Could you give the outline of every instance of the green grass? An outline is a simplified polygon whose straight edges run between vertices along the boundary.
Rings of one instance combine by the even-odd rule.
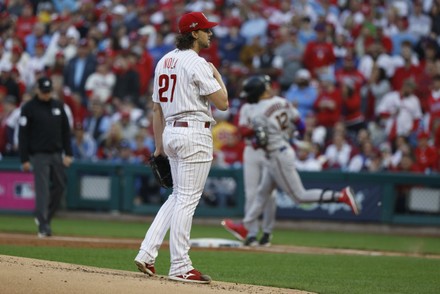
[[[274,235],[273,244],[282,244],[311,247],[340,248],[389,251],[411,253],[440,254],[440,238],[415,236],[402,236],[367,233],[339,232],[306,231],[296,230],[275,230]],[[55,234],[61,235],[82,236],[110,237],[123,238],[138,238],[142,240],[149,225],[147,222],[131,221],[97,220],[56,218],[53,223],[52,228]],[[0,232],[28,233],[32,234],[36,234],[36,227],[31,216],[4,216],[0,215]],[[232,235],[220,226],[213,226],[193,225],[191,234],[191,238],[207,238],[205,237],[234,239]]]
[[[193,263],[202,271],[208,273],[217,281],[222,281],[299,289],[322,293],[437,293],[440,288],[440,259],[431,259],[408,257],[365,256],[343,255],[286,254],[194,250],[190,252]],[[315,232],[294,230],[276,230],[274,243],[304,246],[378,250],[440,254],[440,238],[408,236],[389,236],[381,234],[344,233],[340,232]],[[45,247],[33,247],[1,245],[0,254],[19,256],[100,267],[132,271],[138,271],[132,262],[138,250],[124,249],[108,249]],[[66,235],[137,238],[141,241],[149,224],[140,222],[131,222],[79,220],[56,218],[53,227],[55,234]],[[17,232],[35,234],[35,226],[31,217],[0,216],[0,232]],[[233,238],[220,226],[208,226],[194,225],[191,238],[206,237]],[[166,276],[169,266],[169,251],[164,249],[160,251],[156,264],[157,273]]]

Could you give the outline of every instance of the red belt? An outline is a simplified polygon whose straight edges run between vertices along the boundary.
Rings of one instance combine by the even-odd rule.
[[[174,127],[189,127],[189,123],[185,121],[174,121],[172,125]],[[205,122],[204,124],[204,128],[209,128],[211,124],[210,122]]]

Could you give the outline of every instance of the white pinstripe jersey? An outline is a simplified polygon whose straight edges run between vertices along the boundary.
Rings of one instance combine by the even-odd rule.
[[[291,105],[286,99],[278,96],[275,96],[271,98],[259,101],[253,109],[253,124],[266,127],[268,134],[268,145],[266,149],[269,151],[275,150],[287,145],[296,128],[294,122],[300,117],[298,110]]]
[[[206,60],[198,55],[194,50],[182,50],[176,49],[163,56],[156,65],[154,80],[154,85],[152,98],[154,102],[160,103],[166,121],[172,121],[182,119],[208,122],[214,122],[211,111],[210,104],[206,96],[215,92],[221,89],[220,85],[213,75],[212,69]]]

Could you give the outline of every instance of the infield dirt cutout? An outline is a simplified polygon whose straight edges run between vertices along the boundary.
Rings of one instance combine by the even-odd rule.
[[[57,293],[103,293],[107,294],[118,293],[150,293],[159,294],[163,293],[194,294],[227,293],[269,293],[273,294],[290,293],[311,293],[298,290],[231,283],[214,281],[208,285],[181,283],[168,280],[166,276],[149,277],[139,272],[107,269],[71,264],[18,257],[0,255],[0,293],[14,294],[19,293],[53,294]],[[40,239],[33,235],[23,234],[10,234],[0,233],[0,244],[17,245],[71,247],[106,248],[129,248],[138,249],[140,240],[131,239],[121,239],[55,236],[50,238]],[[440,259],[439,255],[423,255],[415,253],[409,254],[404,253],[338,249],[301,247],[293,246],[273,246],[268,248],[194,248],[190,250],[225,250],[254,251],[280,253],[320,254],[341,254],[387,256],[411,256]]]

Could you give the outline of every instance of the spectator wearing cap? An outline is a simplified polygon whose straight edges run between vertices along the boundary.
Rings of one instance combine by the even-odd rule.
[[[100,56],[97,60],[98,61],[96,71],[90,75],[87,79],[85,84],[86,94],[89,99],[97,99],[104,103],[110,103],[112,95],[113,88],[116,82],[116,77],[114,73],[110,70],[109,66],[105,61],[104,57]]]
[[[68,119],[63,107],[62,103],[52,98],[52,82],[49,78],[43,77],[38,80],[37,84],[38,86],[36,94],[33,99],[26,103],[22,108],[21,115],[19,121],[20,126],[19,133],[19,152],[22,165],[22,170],[26,172],[33,171],[35,182],[35,191],[36,197],[35,214],[39,237],[48,237],[52,235],[51,226],[51,222],[61,202],[66,186],[66,181],[65,168],[69,166],[72,162],[71,135]]]
[[[316,76],[324,72],[333,72],[333,67],[336,60],[334,53],[333,45],[327,41],[326,27],[326,23],[319,23],[315,26],[315,30],[317,35],[316,40],[309,42],[306,47],[303,58],[303,63],[307,69],[311,72],[312,76]]]
[[[81,122],[77,122],[74,127],[73,135],[72,140],[72,147],[73,157],[75,160],[86,161],[91,161],[96,159],[97,146],[96,142],[89,134],[85,132]]]
[[[411,135],[412,132],[418,129],[419,123],[422,116],[422,111],[419,99],[413,94],[414,92],[415,84],[413,80],[409,79],[404,81],[404,83],[400,91],[394,91],[385,95],[376,109],[376,115],[380,116],[390,141],[392,141],[398,136],[403,136],[407,137]]]
[[[304,121],[308,114],[313,111],[313,106],[318,95],[318,91],[316,87],[312,83],[312,78],[310,72],[306,69],[301,69],[296,72],[295,79],[295,83],[292,84],[286,92],[285,95],[286,99],[294,105],[298,110],[300,114],[302,120]]]
[[[111,11],[111,22],[110,24],[113,31],[116,30],[121,27],[125,26],[125,19],[127,12],[127,8],[123,3],[122,5],[121,3],[114,6]]]
[[[147,17],[148,20],[144,23],[144,25],[139,28],[136,33],[137,33],[138,38],[136,39],[142,41],[145,45],[146,47],[144,48],[149,49],[150,49],[156,46],[156,40],[158,36],[158,33],[155,27],[149,23],[149,18]],[[141,16],[140,20],[144,19],[143,18],[142,16],[148,15],[144,12]],[[165,36],[161,36],[163,40],[163,38]]]
[[[123,138],[128,140],[129,141],[134,141],[134,139],[139,130],[139,128],[138,124],[134,121],[132,121],[130,117],[130,113],[127,111],[123,111],[120,115],[120,119],[118,120],[121,126],[123,134]]]
[[[430,144],[429,139],[430,141],[430,134],[422,131],[417,136],[417,146],[414,151],[415,160],[420,170],[428,174],[434,172],[438,172],[438,157],[439,155],[436,148]]]
[[[52,76],[53,75],[59,75],[63,76],[64,71],[66,64],[66,60],[65,55],[63,51],[60,51],[56,53],[53,65],[51,66],[47,66],[46,64],[46,70],[48,74],[48,75]]]
[[[87,79],[91,74],[95,72],[96,68],[97,62],[96,56],[90,52],[88,40],[86,39],[80,39],[78,46],[78,50],[76,56],[71,59],[67,64],[64,71],[64,81],[66,86],[74,93],[78,93],[82,98],[82,104],[86,106],[88,101],[85,86]]]
[[[29,54],[23,50],[20,44],[16,44],[12,47],[9,61],[12,67],[11,70],[17,69],[21,80],[25,83],[27,88],[31,88],[35,84],[35,80],[33,74],[29,72],[28,67],[29,69],[29,64],[30,58]]]

